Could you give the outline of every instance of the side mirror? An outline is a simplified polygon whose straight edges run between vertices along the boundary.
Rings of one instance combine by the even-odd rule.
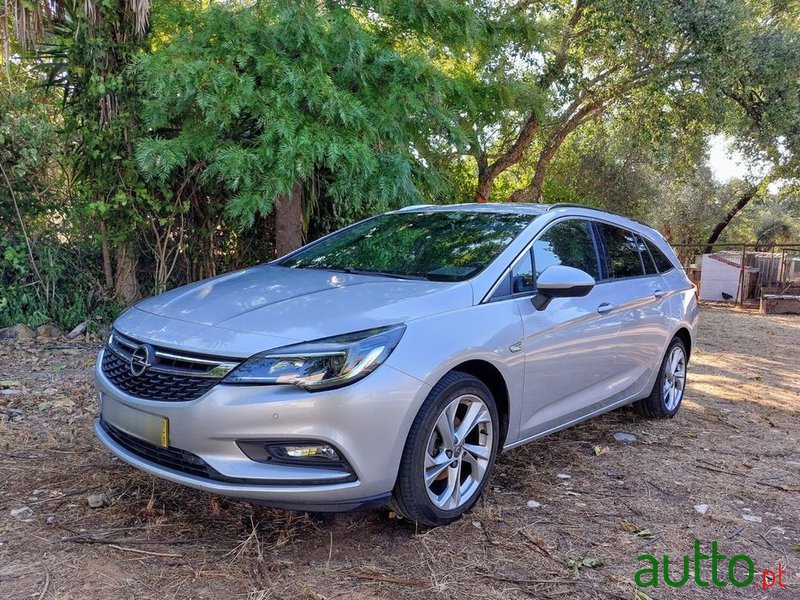
[[[580,297],[586,296],[593,288],[596,282],[592,276],[579,269],[562,265],[552,265],[544,270],[539,276],[536,283],[538,293],[532,299],[533,306],[538,310],[544,310],[553,298]]]

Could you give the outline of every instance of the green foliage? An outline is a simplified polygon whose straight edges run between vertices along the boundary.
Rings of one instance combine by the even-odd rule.
[[[20,68],[15,70],[14,85],[5,93],[0,93],[0,327],[22,322],[34,327],[49,321],[69,329],[87,319],[106,324],[118,308],[104,298],[98,288],[99,253],[97,247],[86,241],[80,222],[70,210],[71,194],[67,157],[61,144],[62,124],[58,100],[43,87],[35,72]]]
[[[38,277],[32,271],[24,242],[0,238],[0,327],[23,323],[33,327],[52,322],[67,331],[87,319],[93,329],[99,325],[107,327],[120,310],[120,306],[105,298],[97,284],[99,277],[99,257],[90,247],[72,248],[60,243],[38,242],[35,247]],[[40,292],[39,286],[47,292]]]
[[[76,178],[74,211],[79,218],[105,222],[111,238],[117,241],[136,239],[137,228],[129,226],[137,215],[132,209],[138,201],[152,202],[158,195],[158,190],[149,189],[139,171],[131,151],[141,134],[139,97],[133,76],[126,67],[133,57],[144,49],[147,40],[133,34],[133,16],[123,3],[110,1],[96,4],[93,16],[85,14],[83,6],[66,4],[64,16],[57,21],[54,31],[39,51],[50,86],[61,90],[63,97],[63,120],[65,141],[75,146],[75,150],[66,157]]]
[[[211,7],[192,26],[155,53],[143,56],[136,63],[145,97],[144,116],[154,135],[139,146],[136,156],[142,171],[162,182],[183,169],[198,167],[200,183],[224,190],[227,215],[245,227],[252,224],[256,216],[270,214],[275,197],[289,193],[296,182],[321,189],[327,202],[346,203],[348,214],[366,214],[421,201],[423,194],[435,194],[442,184],[422,158],[431,153],[431,140],[437,136],[458,142],[457,113],[446,101],[456,85],[420,54],[400,52],[348,10],[330,2],[324,9],[315,1],[262,2],[246,8]]]
[[[263,0],[227,3],[150,2],[150,28],[142,30],[144,13],[119,0],[45,3],[11,0],[47,18],[26,33],[12,18],[8,74],[0,99],[0,324],[54,320],[66,328],[88,315],[106,319],[123,273],[133,274],[143,295],[274,257],[275,200],[301,183],[302,224],[310,240],[368,215],[409,203],[469,201],[491,164],[508,157],[488,187],[493,199],[537,199],[541,189],[547,202],[584,202],[653,222],[674,242],[702,243],[737,199],[755,184],[759,192],[734,220],[719,240],[759,240],[765,244],[798,240],[800,160],[800,17],[796,3],[761,0],[554,0],[522,3],[511,0]],[[718,183],[707,168],[708,141],[712,135],[726,135],[751,163],[759,162],[758,179]],[[23,52],[35,42],[36,55]]]

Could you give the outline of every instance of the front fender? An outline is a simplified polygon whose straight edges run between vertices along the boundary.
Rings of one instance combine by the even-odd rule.
[[[489,363],[499,371],[505,381],[509,398],[509,425],[506,439],[507,443],[518,438],[520,409],[524,392],[524,352],[510,349],[522,340],[522,321],[515,301],[508,300],[473,306],[409,322],[402,340],[387,361],[392,367],[416,378],[432,387],[447,373],[465,362],[477,360]],[[405,435],[425,399],[412,408],[412,417]]]

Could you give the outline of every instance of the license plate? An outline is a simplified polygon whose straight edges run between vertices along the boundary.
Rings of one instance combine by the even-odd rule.
[[[109,402],[106,397],[102,403],[102,417],[104,421],[131,435],[155,445],[165,448],[169,448],[169,423],[168,418],[150,414],[130,407],[119,402]]]

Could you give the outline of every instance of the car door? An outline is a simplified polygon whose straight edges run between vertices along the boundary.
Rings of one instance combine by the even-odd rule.
[[[613,393],[618,370],[616,357],[617,337],[620,325],[611,289],[604,284],[597,284],[587,296],[579,298],[554,298],[544,310],[536,310],[531,300],[535,293],[535,278],[549,266],[558,264],[582,269],[597,280],[601,279],[599,246],[592,226],[587,219],[567,218],[554,222],[536,238],[530,251],[512,270],[510,284],[523,321],[523,335],[522,346],[525,356],[524,394],[525,402],[521,412],[520,435],[524,439],[549,431],[595,410],[603,400]]]
[[[668,297],[664,280],[658,271],[644,241],[640,235],[628,229],[605,223],[597,223],[603,247],[610,287],[620,320],[619,347],[617,355],[618,366],[622,380],[622,394],[628,397],[642,393],[650,380],[655,368],[659,366],[669,333]]]

